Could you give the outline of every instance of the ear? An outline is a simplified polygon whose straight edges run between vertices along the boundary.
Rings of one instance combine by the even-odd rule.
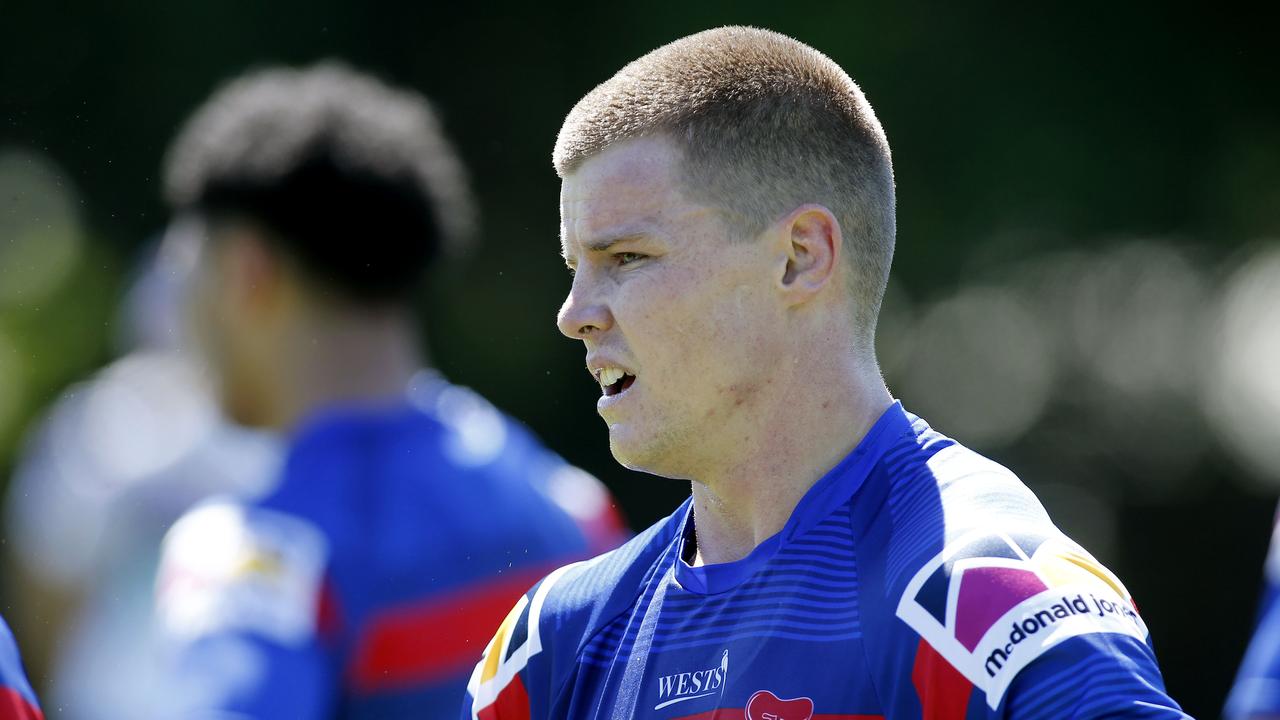
[[[220,275],[224,285],[222,291],[228,294],[231,300],[243,310],[255,315],[272,310],[281,299],[287,278],[282,258],[267,243],[261,232],[254,226],[245,224],[228,228],[224,237],[220,238]]]
[[[832,212],[822,205],[808,204],[797,208],[780,221],[777,227],[786,258],[785,268],[778,285],[792,305],[802,304],[816,296],[831,283],[836,275],[843,252],[843,238],[839,223]]]

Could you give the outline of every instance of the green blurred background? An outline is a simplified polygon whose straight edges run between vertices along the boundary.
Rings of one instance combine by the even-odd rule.
[[[432,97],[470,167],[482,203],[483,244],[459,266],[438,274],[426,298],[432,359],[446,373],[527,422],[561,453],[607,481],[636,528],[654,521],[680,501],[688,487],[619,470],[610,457],[579,347],[558,335],[552,320],[569,283],[557,254],[557,180],[548,161],[558,124],[577,98],[638,54],[687,33],[727,23],[757,24],[790,34],[829,54],[859,82],[878,112],[893,146],[899,197],[899,244],[880,342],[890,389],[937,427],[1010,465],[1039,493],[1060,524],[1124,578],[1150,625],[1171,692],[1195,716],[1216,716],[1251,626],[1280,475],[1280,148],[1280,94],[1276,90],[1275,16],[1247,15],[1227,6],[712,2],[631,5],[246,2],[86,4],[0,2],[0,487],[19,450],[24,430],[69,382],[86,376],[113,357],[117,303],[140,247],[166,225],[157,177],[163,151],[181,121],[218,83],[251,66],[339,58]]]

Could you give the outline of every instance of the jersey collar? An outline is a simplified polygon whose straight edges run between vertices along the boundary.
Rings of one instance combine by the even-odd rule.
[[[903,435],[911,432],[911,420],[899,402],[895,402],[880,417],[854,449],[820,479],[805,493],[781,531],[762,542],[748,556],[733,562],[692,567],[685,560],[685,543],[691,540],[693,528],[692,501],[686,501],[677,544],[675,578],[685,590],[700,594],[715,594],[733,589],[750,576],[782,548],[821,521],[846,502],[858,491],[874,466],[891,446]]]

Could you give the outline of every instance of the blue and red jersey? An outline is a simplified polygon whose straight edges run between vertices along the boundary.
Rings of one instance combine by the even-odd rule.
[[[1228,699],[1224,716],[1229,720],[1245,720],[1256,717],[1268,717],[1280,715],[1280,513],[1278,513],[1265,569],[1265,584],[1257,624]]]
[[[615,552],[556,570],[532,588],[509,613],[471,677],[463,720],[884,720],[973,720],[979,718],[1186,718],[1165,691],[1145,626],[1121,581],[1054,526],[1033,494],[1009,471],[942,436],[896,404],[887,410],[856,448],[807,492],[782,530],[737,562],[695,567],[688,564],[694,518],[689,503]]]
[[[14,637],[5,621],[0,616],[0,720],[43,720],[44,716],[41,711],[38,702],[26,676]]]
[[[173,717],[350,718],[453,718],[469,671],[507,609],[531,583],[555,567],[622,541],[610,499],[598,482],[543,448],[528,432],[470,392],[432,377],[419,381],[405,404],[390,408],[333,410],[309,419],[291,440],[280,482],[264,497],[253,502],[216,500],[203,503],[176,522],[166,539],[157,588],[159,617],[172,651]]]

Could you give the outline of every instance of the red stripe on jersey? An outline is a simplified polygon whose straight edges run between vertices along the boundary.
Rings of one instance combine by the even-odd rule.
[[[494,702],[482,709],[477,714],[479,720],[529,720],[530,715],[528,694],[518,673],[502,690]]]
[[[327,640],[334,640],[340,636],[342,628],[342,614],[335,587],[330,577],[326,577],[323,581],[317,606],[317,634]]]
[[[746,708],[738,707],[722,707],[717,710],[709,710],[705,712],[701,712],[697,715],[685,715],[674,720],[742,720],[746,715]],[[826,712],[820,712],[816,715],[810,715],[807,720],[884,720],[884,715],[833,715]],[[480,715],[480,720],[484,720],[484,715]],[[504,716],[502,720],[508,720]]]
[[[469,673],[482,654],[492,634],[522,594],[549,571],[545,566],[536,570],[504,575],[496,580],[470,586],[442,596],[437,595],[415,604],[394,608],[379,614],[370,620],[358,640],[349,676],[352,687],[359,692],[372,692],[446,680]]]
[[[0,687],[0,717],[4,720],[44,720],[44,714],[37,708],[32,706],[22,695],[12,688],[6,687]]]
[[[922,720],[964,720],[972,691],[974,686],[922,638],[917,649],[912,675],[912,679],[922,706]]]

